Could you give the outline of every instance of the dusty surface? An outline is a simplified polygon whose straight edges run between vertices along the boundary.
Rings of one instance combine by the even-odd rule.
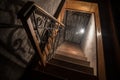
[[[86,60],[85,54],[83,53],[79,45],[78,45],[74,43],[68,42],[64,42],[63,44],[59,46],[56,52],[56,53],[68,56],[79,59]]]

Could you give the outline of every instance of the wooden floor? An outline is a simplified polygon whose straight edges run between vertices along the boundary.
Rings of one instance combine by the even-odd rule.
[[[86,58],[84,53],[82,51],[79,45],[71,42],[65,42],[63,43],[57,48],[56,52],[57,54],[61,54],[73,57],[74,58],[80,59],[83,60],[87,60],[87,58]]]

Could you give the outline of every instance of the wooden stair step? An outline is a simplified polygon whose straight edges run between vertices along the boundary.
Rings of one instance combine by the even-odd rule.
[[[64,66],[64,67],[76,70],[89,74],[93,74],[94,72],[93,73],[93,68],[81,65],[79,65],[68,62],[54,58],[48,62],[50,63],[62,66]]]
[[[79,65],[87,66],[90,67],[90,62],[83,60],[78,59],[66,56],[59,54],[57,54],[53,57],[56,59],[57,59],[68,62]]]
[[[80,72],[80,71],[68,68],[64,67],[65,66],[61,66],[54,64],[48,63],[45,68],[44,71],[44,72],[52,74],[58,76],[62,77],[69,80],[97,80],[97,77],[93,75],[88,74]]]
[[[58,50],[54,53],[58,54],[70,57],[82,60],[86,60],[87,62],[87,57],[76,54],[78,55],[75,54],[72,54],[64,51],[60,51]]]

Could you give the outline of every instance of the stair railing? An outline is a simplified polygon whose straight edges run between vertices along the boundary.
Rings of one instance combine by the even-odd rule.
[[[54,54],[54,50],[55,50],[54,44],[56,44],[56,40],[55,40],[60,31],[60,30],[64,28],[64,24],[63,24],[56,19],[40,7],[33,2],[30,1],[26,3],[23,8],[19,11],[18,16],[18,17],[21,21],[30,41],[31,41],[31,43],[35,51],[35,52],[39,54],[40,60],[41,65],[45,66],[46,62],[50,59],[50,56],[48,55]]]

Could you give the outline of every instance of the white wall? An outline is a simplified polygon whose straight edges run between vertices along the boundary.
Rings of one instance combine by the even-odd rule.
[[[94,68],[94,73],[96,76],[96,43],[95,30],[95,24],[94,15],[92,12],[92,14],[89,21],[87,28],[85,32],[86,32],[84,36],[81,44],[82,44],[82,49],[84,53],[88,60],[89,62],[90,60],[90,66]]]

